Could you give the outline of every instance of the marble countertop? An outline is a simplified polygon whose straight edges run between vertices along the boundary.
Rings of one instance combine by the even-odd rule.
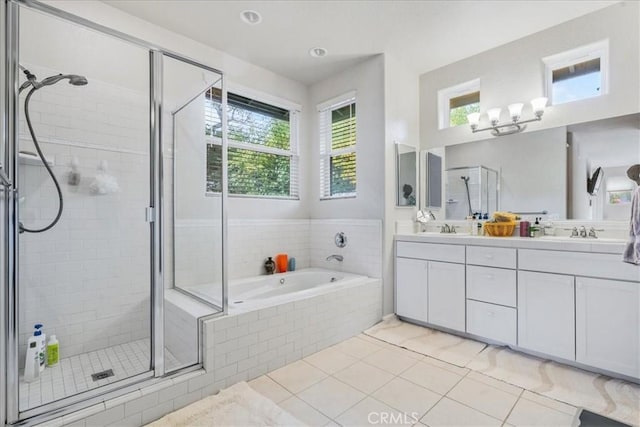
[[[436,232],[425,232],[423,233],[399,233],[395,235],[395,241],[401,241],[435,243],[503,247],[512,248],[552,250],[616,254],[622,254],[626,244],[624,240],[619,239],[570,238],[551,236],[547,236],[532,238],[510,236],[512,237],[473,236],[466,234],[444,234]]]

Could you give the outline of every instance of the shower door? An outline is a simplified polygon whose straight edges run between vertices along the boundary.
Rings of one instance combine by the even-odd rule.
[[[17,241],[17,281],[12,289],[14,300],[18,301],[14,343],[17,347],[12,364],[18,368],[17,402],[21,418],[41,414],[154,375],[152,321],[157,258],[154,248],[154,190],[157,141],[149,139],[154,90],[150,87],[151,66],[147,49],[46,13],[16,4],[10,4],[19,23],[18,66],[29,71],[42,86],[28,85],[26,74],[17,76],[19,86],[25,85],[19,97],[17,140],[15,144],[15,226],[20,230]],[[27,358],[27,346],[36,324],[41,324],[47,337],[56,336],[59,343],[59,356],[34,377],[30,372],[32,359]],[[65,78],[53,84],[55,79],[44,79],[61,74],[83,76],[87,84],[79,77]],[[48,229],[58,213],[61,202],[63,207],[58,223]],[[59,183],[61,198],[48,169],[52,171]],[[25,111],[25,100],[29,96],[28,117]],[[44,162],[38,154],[39,148],[45,157]]]

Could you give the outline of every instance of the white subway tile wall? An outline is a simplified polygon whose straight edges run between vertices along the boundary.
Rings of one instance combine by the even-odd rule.
[[[143,217],[149,198],[149,176],[148,97],[143,90],[139,92],[94,80],[89,75],[89,86],[77,87],[62,82],[53,86],[47,86],[35,93],[30,104],[32,122],[46,157],[55,163],[54,170],[60,182],[64,196],[64,212],[60,221],[52,230],[39,234],[20,234],[20,359],[23,363],[26,343],[35,323],[43,323],[47,335],[56,334],[60,342],[61,357],[67,357],[149,337],[149,227]],[[44,226],[56,215],[58,200],[53,184],[43,166],[21,164],[21,172],[19,177],[20,217],[25,226],[32,228]],[[102,160],[108,161],[108,172],[118,180],[120,192],[97,196],[89,189]],[[20,129],[20,150],[35,152],[21,114]],[[73,157],[78,157],[81,184],[73,187],[67,183]],[[58,72],[28,65],[31,70],[41,78]]]
[[[250,380],[356,335],[381,320],[381,279],[368,279],[359,284],[329,293],[254,311],[204,321],[204,369],[179,376],[88,408],[42,424],[48,427],[67,425],[94,427],[109,425],[143,425],[240,381]]]

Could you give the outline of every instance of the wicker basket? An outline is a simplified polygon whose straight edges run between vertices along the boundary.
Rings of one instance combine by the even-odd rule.
[[[487,222],[484,224],[484,228],[487,235],[495,237],[508,237],[512,235],[514,231],[516,226],[516,222],[497,222],[493,223]]]

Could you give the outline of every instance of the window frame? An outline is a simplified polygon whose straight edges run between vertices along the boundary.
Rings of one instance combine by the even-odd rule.
[[[319,181],[320,187],[320,194],[319,201],[330,200],[357,198],[357,159],[358,133],[357,129],[358,125],[358,114],[356,108],[356,123],[355,142],[350,146],[334,150],[332,148],[332,143],[331,126],[323,128],[323,122],[331,122],[331,115],[333,111],[351,104],[355,104],[357,109],[357,95],[356,91],[351,91],[321,103],[317,105],[318,117],[318,127],[320,163],[320,177]],[[355,192],[331,194],[331,170],[330,166],[331,158],[352,153],[355,155],[355,163],[356,177]]]
[[[439,90],[437,94],[438,104],[438,126],[439,130],[459,127],[464,125],[460,125],[450,126],[450,100],[462,96],[471,94],[477,92],[479,93],[479,103],[480,105],[482,95],[481,90],[481,81],[479,77],[456,85]]]
[[[228,197],[237,198],[247,198],[281,200],[300,200],[300,158],[299,139],[301,106],[290,101],[268,94],[236,85],[229,84],[226,92],[289,111],[289,128],[290,132],[289,139],[290,148],[288,150],[237,141],[227,137],[227,150],[234,148],[263,153],[290,157],[290,196],[268,195],[239,194],[228,191]],[[207,189],[209,182],[207,178],[207,150],[210,145],[222,146],[222,138],[211,136],[205,134],[205,163],[204,167],[205,173],[205,197],[219,197],[222,192],[211,191]]]
[[[598,98],[609,93],[609,38],[595,42],[542,58],[545,69],[544,73],[545,95],[549,101],[549,105],[557,105],[568,104],[574,102]],[[553,94],[553,72],[558,69],[564,68],[595,59],[600,59],[600,90],[598,95],[564,102],[558,104],[554,103]]]

